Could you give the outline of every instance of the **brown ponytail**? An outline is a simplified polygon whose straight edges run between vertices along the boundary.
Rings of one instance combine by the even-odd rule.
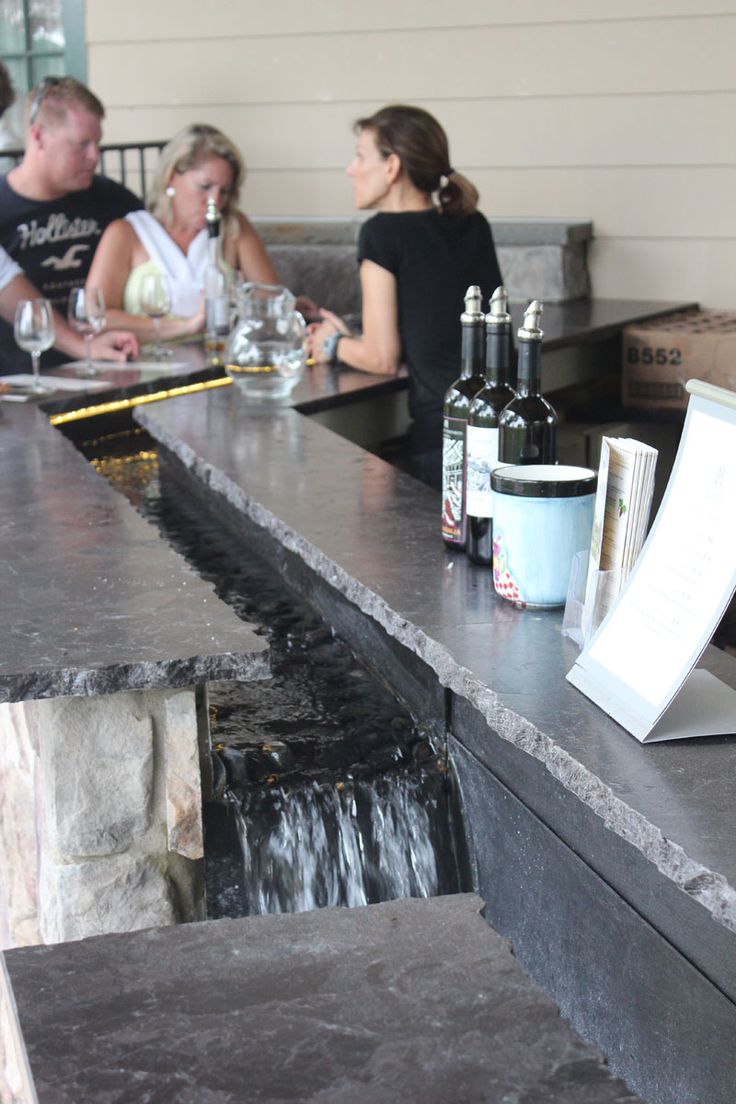
[[[453,169],[446,179],[446,183],[441,184],[439,191],[440,209],[446,214],[456,216],[465,216],[473,213],[477,208],[479,193],[473,184],[462,174]]]
[[[471,215],[476,209],[479,196],[477,191],[468,179],[451,168],[447,136],[438,121],[428,112],[421,108],[405,105],[388,105],[371,116],[356,120],[355,131],[369,130],[374,134],[378,150],[385,159],[392,153],[398,156],[403,170],[415,188],[428,196],[438,192],[440,211],[452,216]]]

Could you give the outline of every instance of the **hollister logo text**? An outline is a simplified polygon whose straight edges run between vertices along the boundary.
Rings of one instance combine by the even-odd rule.
[[[19,245],[21,250],[74,239],[100,237],[101,231],[97,220],[78,217],[70,221],[64,213],[56,213],[50,215],[45,225],[40,225],[35,219],[28,223],[18,225]]]

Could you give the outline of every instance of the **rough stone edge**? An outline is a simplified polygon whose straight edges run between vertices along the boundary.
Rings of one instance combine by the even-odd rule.
[[[190,446],[161,430],[159,423],[149,424],[143,411],[139,412],[140,423],[182,462],[190,472],[256,524],[270,533],[288,550],[298,555],[316,574],[384,628],[388,634],[415,653],[435,672],[441,685],[471,703],[499,736],[536,759],[566,788],[603,820],[605,826],[634,847],[666,877],[711,913],[713,919],[736,932],[736,891],[723,876],[690,858],[682,847],[670,840],[643,815],[632,809],[596,776],[532,723],[502,704],[497,695],[457,662],[446,648],[394,612],[383,599],[355,579],[240,488],[229,477],[198,456]]]
[[[265,679],[271,676],[268,645],[264,640],[261,647],[253,652],[212,654],[208,656],[111,664],[105,667],[93,668],[68,667],[35,672],[5,673],[0,676],[0,704],[57,697],[95,696],[131,690],[182,688],[201,682],[217,679]]]

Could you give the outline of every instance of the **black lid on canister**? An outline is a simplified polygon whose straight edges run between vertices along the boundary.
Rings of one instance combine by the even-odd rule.
[[[588,468],[566,465],[509,465],[496,468],[491,475],[491,485],[493,490],[499,493],[530,498],[560,498],[575,497],[593,494],[597,487],[597,473]]]

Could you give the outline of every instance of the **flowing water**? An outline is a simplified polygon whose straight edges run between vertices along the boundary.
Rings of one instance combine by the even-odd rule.
[[[433,810],[424,806],[422,776],[403,772],[341,786],[322,786],[311,780],[292,790],[279,787],[265,795],[247,796],[236,808],[236,820],[244,857],[244,888],[251,913],[299,911],[328,906],[355,906],[398,897],[435,895],[439,890],[438,866],[429,827]]]
[[[272,678],[252,683],[215,682],[209,688],[215,800],[205,804],[205,863],[209,918],[302,910],[335,905],[353,906],[401,897],[453,893],[469,888],[464,840],[453,786],[442,749],[435,748],[390,691],[361,665],[349,649],[309,606],[288,590],[273,568],[244,550],[218,522],[189,506],[182,495],[173,500],[160,493],[156,452],[139,434],[135,453],[125,439],[113,449],[103,441],[94,465],[121,491],[237,612],[270,640]]]

